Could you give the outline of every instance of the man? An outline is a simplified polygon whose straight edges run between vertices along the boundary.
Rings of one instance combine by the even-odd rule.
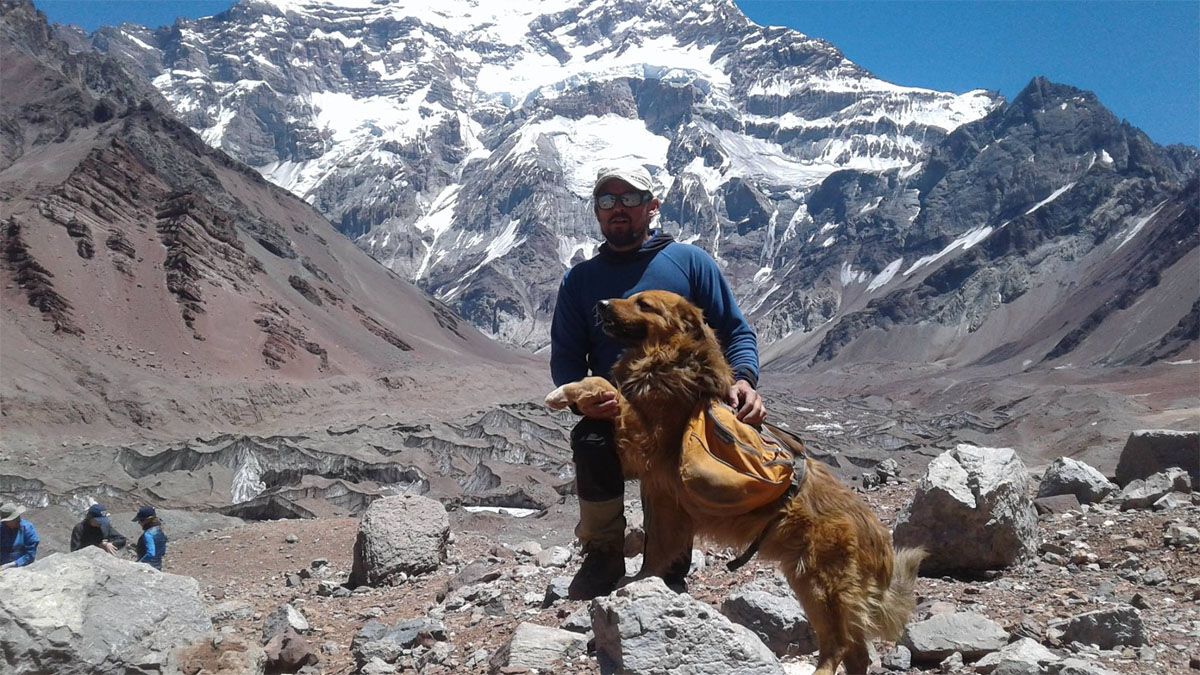
[[[596,256],[569,269],[560,286],[551,331],[551,371],[556,387],[592,374],[609,378],[622,346],[602,331],[593,310],[599,300],[628,297],[643,290],[665,290],[677,293],[699,306],[716,332],[737,380],[728,397],[743,422],[760,424],[767,412],[757,392],[758,356],[756,335],[739,309],[730,288],[713,259],[700,248],[674,241],[670,235],[649,229],[661,203],[654,197],[652,179],[641,165],[600,170],[593,189],[593,209],[605,240]],[[576,411],[584,417],[570,433],[581,518],[575,530],[586,556],[569,589],[572,599],[588,599],[611,592],[624,573],[623,475],[614,444],[612,419],[619,413],[615,396]],[[692,532],[672,532],[673,539],[687,542],[686,549],[676,553],[665,582],[681,589],[690,566]],[[662,528],[681,527],[670,514],[664,515],[644,501],[647,538]]]
[[[126,538],[113,528],[107,512],[102,504],[94,504],[89,507],[82,521],[73,528],[71,536],[70,551],[76,551],[88,546],[96,546],[114,555],[117,551],[126,545]]]
[[[32,523],[21,517],[25,510],[23,506],[13,503],[0,504],[0,571],[31,564],[35,559],[40,540]]]

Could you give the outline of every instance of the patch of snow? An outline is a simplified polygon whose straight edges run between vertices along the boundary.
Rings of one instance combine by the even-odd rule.
[[[540,509],[535,509],[511,507],[475,506],[464,506],[462,510],[472,513],[477,513],[484,512],[511,516],[518,518],[523,518],[540,513]]]
[[[993,231],[992,226],[980,226],[966,233],[948,245],[938,253],[922,257],[916,261],[904,272],[904,276],[908,276],[921,267],[941,259],[955,250],[960,248],[965,251],[987,238]]]
[[[1102,149],[1100,154],[1099,161],[1103,164],[1107,166],[1113,167],[1114,161],[1110,154],[1106,150]]]
[[[1163,201],[1150,213],[1137,221],[1124,236],[1114,251],[1119,249],[1134,238],[1147,223],[1165,206],[1167,202]]]
[[[1043,206],[1053,201],[1076,185],[1076,182],[1072,182],[1055,191],[1046,198],[1035,205],[1025,212],[1025,215],[1029,215]]]
[[[867,291],[870,292],[882,287],[888,283],[896,274],[903,262],[903,258],[898,258],[887,265],[870,283],[867,288]]]

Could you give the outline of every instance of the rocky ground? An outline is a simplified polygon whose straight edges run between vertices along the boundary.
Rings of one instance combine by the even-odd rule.
[[[173,540],[164,570],[197,578],[219,629],[259,641],[265,617],[286,602],[301,611],[312,628],[308,638],[325,674],[356,672],[350,641],[371,618],[390,625],[405,619],[432,617],[443,621],[447,633],[443,648],[417,648],[400,662],[424,673],[488,673],[488,659],[510,639],[521,621],[554,627],[575,625],[581,613],[586,631],[586,603],[559,599],[543,607],[548,590],[573,573],[580,559],[569,534],[575,506],[569,501],[536,518],[514,519],[499,515],[452,512],[449,558],[438,570],[387,588],[361,588],[351,592],[336,585],[349,575],[358,520],[350,518],[259,522]],[[1162,537],[1171,522],[1200,527],[1200,506],[1194,504],[1169,511],[1120,511],[1115,504],[1100,504],[1065,513],[1040,516],[1038,526],[1044,543],[1039,558],[985,579],[925,578],[917,584],[920,603],[916,619],[954,611],[976,611],[1005,627],[1013,636],[1032,636],[1063,655],[1072,655],[1119,673],[1186,673],[1200,667],[1200,578],[1196,545],[1171,546]],[[1109,650],[1054,644],[1045,630],[1052,622],[1113,604],[1138,607],[1150,645]],[[757,561],[732,574],[723,567],[733,552],[700,547],[706,564],[691,576],[689,594],[717,607],[732,590],[775,574],[770,567]],[[913,495],[913,482],[903,481],[872,490],[864,495],[889,527]],[[555,672],[600,672],[594,656],[581,655],[555,668]],[[785,665],[790,673],[807,673],[815,659],[810,655],[786,656]],[[881,656],[888,657],[892,646],[878,643]],[[949,672],[975,672],[970,665]],[[447,596],[447,588],[466,587]]]

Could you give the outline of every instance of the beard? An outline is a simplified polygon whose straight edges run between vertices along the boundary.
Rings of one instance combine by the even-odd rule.
[[[647,237],[647,227],[644,225],[639,226],[632,223],[615,228],[606,228],[604,234],[606,242],[613,248],[618,249],[628,249],[641,243]]]

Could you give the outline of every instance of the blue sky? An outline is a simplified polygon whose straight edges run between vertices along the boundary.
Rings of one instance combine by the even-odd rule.
[[[898,84],[958,92],[979,88],[992,89],[1011,99],[1036,75],[1092,91],[1118,116],[1127,119],[1159,143],[1184,143],[1200,146],[1200,0],[735,0],[747,16],[758,24],[787,26],[831,42],[852,60],[881,78]],[[176,16],[196,17],[218,13],[232,4],[232,0],[33,0],[52,22],[77,24],[86,30],[126,22],[154,26],[170,24]]]

